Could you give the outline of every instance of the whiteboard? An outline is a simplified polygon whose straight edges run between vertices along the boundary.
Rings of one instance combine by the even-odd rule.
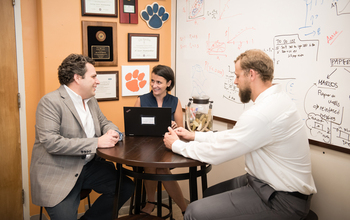
[[[178,0],[176,17],[176,93],[183,105],[187,104],[190,97],[200,95],[208,95],[213,102],[213,112],[216,117],[236,121],[245,109],[249,108],[253,103],[241,104],[238,94],[238,90],[234,84],[234,61],[238,55],[247,50],[256,48],[264,51],[274,60],[275,70],[274,83],[280,83],[296,104],[307,127],[310,140],[334,146],[350,152],[350,4],[350,0],[247,0],[243,1],[223,0]]]

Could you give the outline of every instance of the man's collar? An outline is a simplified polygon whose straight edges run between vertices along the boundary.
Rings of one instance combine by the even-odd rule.
[[[67,86],[65,85],[63,85],[71,99],[77,102],[82,102],[83,98],[82,100],[82,97],[75,92]],[[84,102],[87,103],[91,98],[87,99],[85,99]]]
[[[273,85],[261,93],[259,95],[256,99],[254,103],[256,103],[268,96],[272,94],[277,93],[282,91],[282,87],[281,84],[273,84]]]

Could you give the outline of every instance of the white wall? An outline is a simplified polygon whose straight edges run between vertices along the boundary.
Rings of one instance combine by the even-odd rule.
[[[331,220],[335,219],[340,220],[350,220],[350,155],[336,151],[312,145],[310,145],[311,150],[312,168],[313,174],[318,192],[318,193],[314,195],[311,204],[312,210],[316,212],[320,220]]]

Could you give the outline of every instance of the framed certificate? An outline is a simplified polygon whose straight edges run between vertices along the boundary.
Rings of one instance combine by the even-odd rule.
[[[95,60],[95,66],[117,66],[117,24],[113,22],[102,22],[82,21],[83,45],[83,55],[90,57]]]
[[[81,0],[82,14],[82,16],[94,16],[113,17],[118,17],[117,12],[118,12],[117,7],[118,7],[117,0]]]
[[[159,34],[145,34],[129,33],[128,36],[128,61],[159,61]]]
[[[101,83],[97,86],[96,91],[95,98],[99,101],[104,101],[119,100],[119,85],[118,81],[119,77],[119,72],[117,71],[97,71],[97,78],[100,82]]]

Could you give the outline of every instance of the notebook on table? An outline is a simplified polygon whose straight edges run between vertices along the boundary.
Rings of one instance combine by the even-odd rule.
[[[130,136],[163,136],[168,131],[168,127],[171,126],[171,108],[146,107],[124,107],[124,119],[125,135]]]

